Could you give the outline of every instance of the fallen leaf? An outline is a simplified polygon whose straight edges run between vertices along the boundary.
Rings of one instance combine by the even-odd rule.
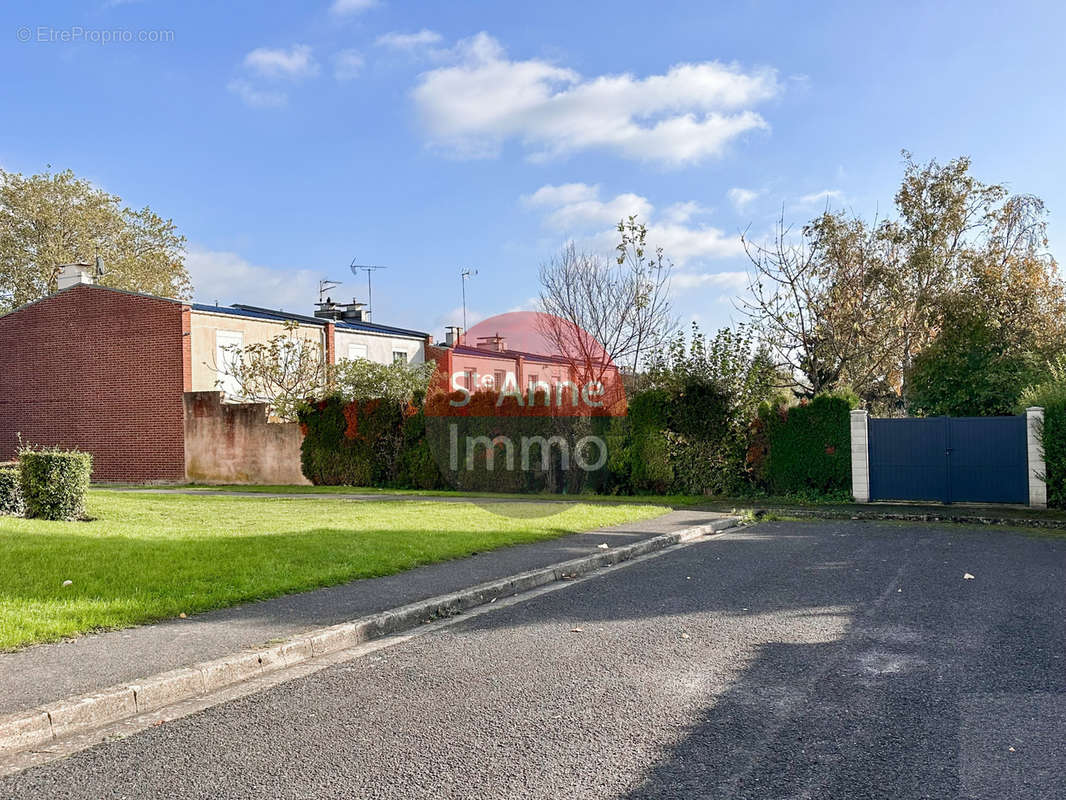
[[[1007,749],[1011,752],[1016,752],[1014,747],[1012,746],[1011,746]]]
[[[181,612],[179,615],[179,618],[184,619],[188,618],[185,612]]]
[[[685,633],[682,633],[680,638],[684,639],[688,639],[690,638],[689,634]]]

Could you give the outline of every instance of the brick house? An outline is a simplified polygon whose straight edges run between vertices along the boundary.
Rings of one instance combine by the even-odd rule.
[[[59,292],[0,316],[0,462],[14,457],[20,433],[26,443],[75,447],[94,455],[94,481],[178,482],[190,479],[187,460],[187,418],[191,408],[206,414],[202,393],[226,388],[224,347],[266,340],[284,330],[285,323],[296,322],[299,334],[320,345],[325,363],[358,356],[377,361],[424,361],[428,334],[372,323],[361,314],[354,319],[332,308],[315,317],[247,306],[222,307],[183,302],[94,285],[81,264],[63,270]]]

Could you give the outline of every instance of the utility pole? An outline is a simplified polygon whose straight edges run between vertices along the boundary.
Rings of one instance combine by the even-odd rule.
[[[467,328],[466,299],[465,288],[466,282],[469,278],[478,274],[477,269],[463,268],[461,272],[462,300],[463,320],[463,334],[465,335]]]

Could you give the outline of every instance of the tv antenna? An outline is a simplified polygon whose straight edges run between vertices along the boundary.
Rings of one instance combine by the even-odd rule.
[[[478,274],[477,269],[463,268],[460,273],[462,290],[463,331],[465,335],[467,327],[466,298],[465,289],[466,283],[469,278]]]
[[[374,271],[388,268],[387,266],[375,265],[365,265],[357,264],[355,258],[350,265],[350,269],[353,274],[357,276],[359,271],[365,271],[367,274],[368,287],[367,304],[367,311],[372,313],[372,293],[371,276]]]
[[[333,281],[328,279],[321,279],[318,284],[319,304],[325,303],[325,293],[330,290],[340,285],[340,282]]]

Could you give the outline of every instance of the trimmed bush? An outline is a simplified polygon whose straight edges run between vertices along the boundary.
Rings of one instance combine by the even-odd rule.
[[[298,415],[305,434],[301,447],[302,473],[315,485],[387,486],[395,484],[398,456],[402,442],[402,423],[410,408],[396,401],[375,399],[346,402],[339,396],[332,396],[299,410]]]
[[[1045,477],[1048,506],[1056,508],[1066,508],[1066,378],[1066,365],[1060,364],[1053,370],[1054,376],[1051,381],[1027,389],[1023,394],[1016,412],[1024,413],[1025,407],[1044,407],[1044,420],[1039,436],[1045,459]]]
[[[8,515],[23,516],[25,509],[20,484],[20,470],[17,462],[0,464],[0,515]]]
[[[765,442],[765,454],[749,454],[749,459],[758,463],[763,481],[772,493],[786,495],[837,495],[850,493],[850,411],[858,404],[853,395],[823,394],[796,406],[765,406],[760,410],[756,440]]]
[[[85,500],[92,469],[92,456],[87,453],[49,448],[23,448],[19,453],[20,487],[25,505],[26,517],[50,520],[76,520],[85,516]]]

